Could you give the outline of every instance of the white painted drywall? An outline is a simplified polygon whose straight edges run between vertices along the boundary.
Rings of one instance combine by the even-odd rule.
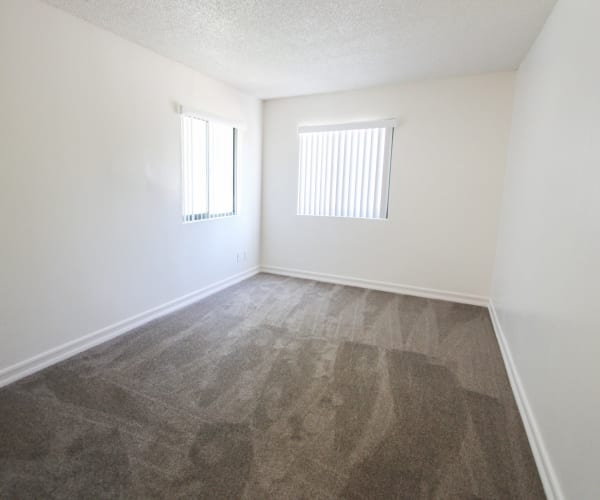
[[[259,264],[261,110],[261,102],[36,0],[1,0],[0,11],[0,370],[13,364]],[[240,216],[185,225],[181,223],[180,196],[180,120],[175,107],[179,102],[246,125],[241,144],[239,190]],[[236,254],[245,251],[247,259],[238,264]]]
[[[559,0],[544,29],[519,71],[493,290],[493,299],[505,337],[551,463],[566,498],[575,500],[600,499],[598,468],[600,464],[600,112],[600,3],[595,0]]]
[[[513,99],[514,72],[430,81],[339,93],[266,101],[263,113],[263,192],[262,260],[263,265],[295,269],[487,297],[490,288]],[[396,118],[399,123],[394,138],[389,213],[389,220],[367,220],[297,216],[298,142],[297,125],[340,123],[380,118]]]

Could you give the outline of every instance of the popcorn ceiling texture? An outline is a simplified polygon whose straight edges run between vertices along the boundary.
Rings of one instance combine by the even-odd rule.
[[[350,89],[419,79],[516,69],[538,33],[556,0],[283,0],[44,0],[49,3],[161,54],[262,98],[270,98]]]

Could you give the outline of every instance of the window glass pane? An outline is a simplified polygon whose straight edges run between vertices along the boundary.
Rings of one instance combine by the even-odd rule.
[[[182,120],[182,162],[183,166],[182,171],[183,180],[182,184],[183,194],[183,214],[185,219],[189,220],[207,213],[208,209],[207,188],[207,125],[206,121],[184,116]]]
[[[233,214],[234,208],[234,128],[230,126],[217,123],[210,123],[210,142],[209,151],[210,159],[209,180],[210,184],[209,205],[209,210],[212,215],[216,215]]]
[[[234,127],[188,115],[182,115],[182,210],[184,223],[208,218],[225,216],[234,214],[236,209],[235,195],[237,131]]]

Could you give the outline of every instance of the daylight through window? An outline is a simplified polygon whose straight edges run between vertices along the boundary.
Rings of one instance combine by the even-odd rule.
[[[236,191],[237,131],[235,127],[220,122],[203,119],[184,113],[182,117],[182,209],[184,222],[191,222],[204,219],[234,215],[236,211]]]
[[[388,196],[394,120],[327,126],[299,127],[299,181],[297,214],[302,215],[349,217],[375,219],[385,219],[388,215]]]

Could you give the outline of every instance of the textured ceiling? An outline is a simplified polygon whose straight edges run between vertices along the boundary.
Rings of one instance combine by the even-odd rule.
[[[269,98],[350,89],[418,79],[515,69],[533,42],[556,0],[44,0],[52,4],[150,49],[262,98]]]

